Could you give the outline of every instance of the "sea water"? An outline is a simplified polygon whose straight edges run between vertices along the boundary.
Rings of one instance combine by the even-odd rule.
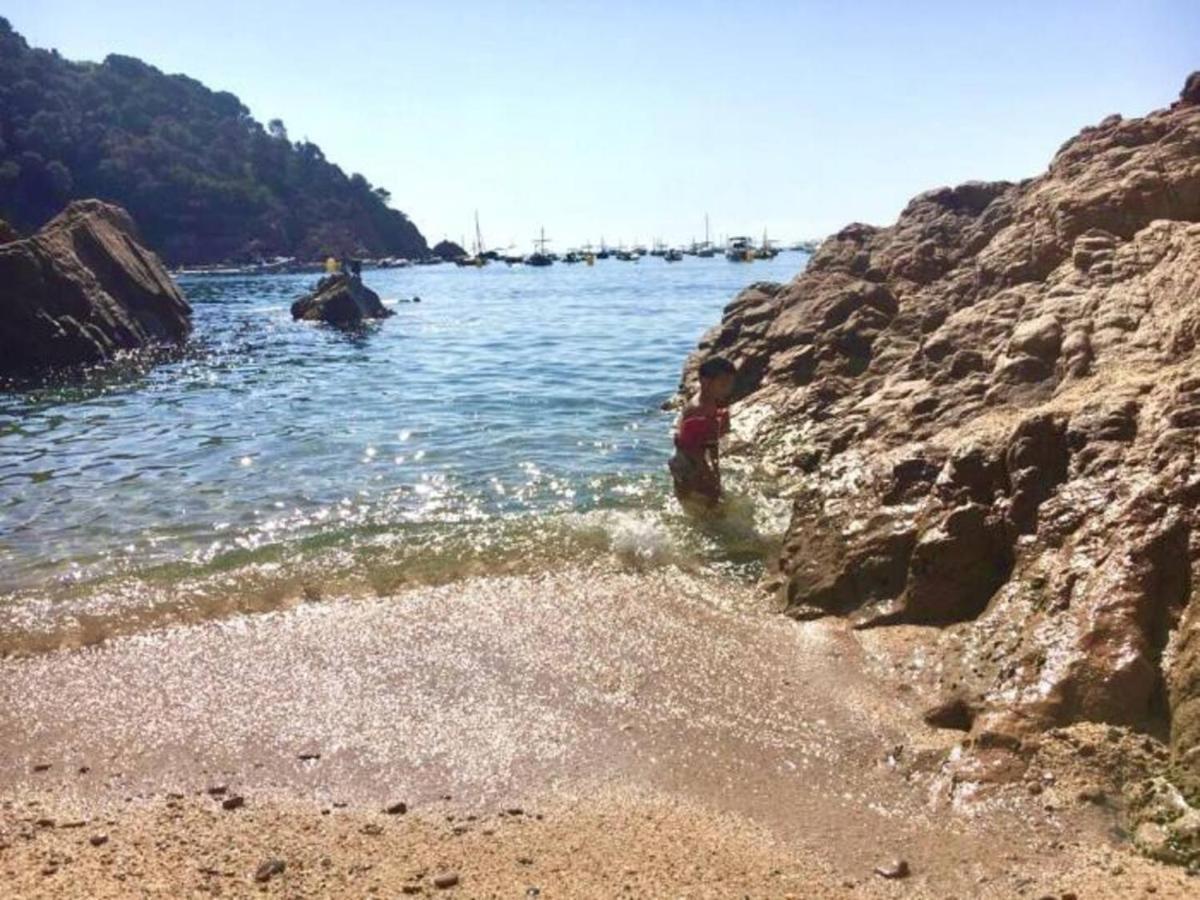
[[[180,277],[180,285],[194,308],[194,337],[181,354],[158,365],[120,365],[81,379],[0,391],[0,623],[9,632],[112,616],[146,617],[153,608],[183,615],[196,606],[246,608],[359,591],[383,594],[411,584],[585,562],[630,566],[695,565],[753,577],[769,549],[772,528],[762,506],[740,498],[741,520],[724,527],[692,522],[675,506],[666,472],[672,415],[661,407],[675,393],[683,361],[735,294],[753,280],[790,281],[807,262],[804,253],[782,253],[774,260],[735,265],[722,259],[603,261],[538,269],[498,264],[471,270],[447,265],[365,272],[364,279],[396,314],[352,333],[290,319],[289,305],[315,281],[314,275]]]

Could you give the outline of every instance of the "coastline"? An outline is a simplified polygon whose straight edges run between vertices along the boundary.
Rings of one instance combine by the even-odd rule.
[[[1186,874],[1140,859],[1111,842],[1112,816],[1090,805],[1002,786],[968,809],[947,804],[940,762],[953,739],[923,725],[908,692],[869,671],[865,656],[877,649],[837,621],[798,623],[765,612],[760,595],[734,581],[665,569],[641,574],[579,569],[544,575],[476,578],[372,600],[337,601],[118,638],[97,647],[1,661],[0,886],[15,896],[120,896],[131,887],[156,897],[195,893],[314,895],[350,891],[445,893],[430,880],[444,868],[458,872],[460,896],[507,895],[536,887],[546,896],[730,896],[943,896],[947,894],[1126,896],[1152,882],[1160,896],[1184,896]],[[895,856],[907,860],[913,874],[900,883],[872,872]],[[253,881],[259,863],[279,856],[287,868],[267,883]],[[245,806],[225,811],[220,802],[236,794]],[[404,816],[381,812],[400,800],[408,806]]]

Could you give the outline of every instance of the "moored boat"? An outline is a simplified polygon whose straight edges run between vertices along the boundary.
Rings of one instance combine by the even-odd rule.
[[[524,264],[535,267],[546,267],[552,265],[554,261],[554,256],[545,252],[545,246],[548,241],[544,235],[544,228],[542,228],[539,239],[535,241],[536,250],[531,254],[525,257]]]
[[[729,260],[735,262],[746,262],[753,261],[755,254],[751,238],[747,236],[737,236],[729,238],[725,253],[725,257]]]

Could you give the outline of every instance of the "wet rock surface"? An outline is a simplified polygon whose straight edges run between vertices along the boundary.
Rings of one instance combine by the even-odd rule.
[[[140,244],[132,218],[122,208],[96,200],[75,201],[34,235],[21,240],[6,226],[0,227],[0,375],[26,375],[58,367],[107,362],[121,352],[184,341],[190,330],[190,307],[155,254]]]
[[[924,625],[944,630],[930,688],[942,694],[929,720],[941,727],[970,729],[970,745],[1017,764],[995,763],[1016,777],[1038,733],[1071,722],[1115,723],[1169,736],[1173,780],[1193,802],[1200,794],[1200,605],[1192,600],[1200,548],[1196,454],[1200,409],[1200,72],[1171,107],[1137,118],[1110,117],[1066,142],[1043,174],[1019,183],[972,183],[922,193],[886,228],[852,224],[825,242],[793,283],[752,285],[736,298],[684,368],[685,387],[703,355],[720,351],[741,367],[733,423],[762,465],[793,499],[792,521],[771,583],[779,585],[781,605],[796,619],[839,614],[862,626]]]
[[[382,319],[390,316],[394,313],[384,306],[378,295],[354,276],[343,274],[334,274],[322,278],[313,292],[298,300],[290,307],[294,320],[319,321],[343,327],[352,327],[371,319]]]

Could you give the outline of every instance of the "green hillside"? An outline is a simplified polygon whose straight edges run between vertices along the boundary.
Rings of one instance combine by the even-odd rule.
[[[133,57],[111,55],[101,64],[67,61],[56,52],[33,48],[0,17],[0,215],[25,233],[42,224],[73,198],[95,197],[119,203],[133,214],[146,241],[172,264],[191,264],[281,255],[311,258],[334,252],[373,256],[421,256],[427,250],[425,239],[404,214],[388,207],[388,192],[328,161],[316,143],[291,141],[279,119],[262,126],[233,93],[212,90],[184,75],[168,75]]]

